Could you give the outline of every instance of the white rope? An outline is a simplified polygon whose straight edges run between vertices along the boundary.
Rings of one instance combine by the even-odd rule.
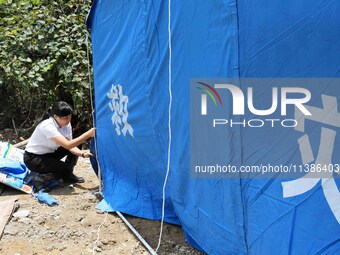
[[[157,244],[156,253],[157,253],[161,243],[162,237],[164,220],[165,212],[165,191],[169,173],[170,172],[170,168],[171,146],[172,138],[171,119],[172,97],[172,88],[171,84],[172,76],[171,62],[172,58],[171,29],[171,0],[168,0],[168,42],[169,52],[168,73],[168,82],[169,98],[168,119],[168,131],[169,133],[168,148],[167,167],[166,174],[163,186],[162,197],[162,214],[160,230],[158,245]]]
[[[108,214],[108,212],[105,212],[106,215],[105,216],[104,220],[99,226],[97,232],[97,238],[95,242],[94,243],[93,249],[92,250],[92,254],[95,254],[97,252],[96,247],[97,249],[97,244],[99,240],[100,236],[100,231],[101,227],[105,224]]]

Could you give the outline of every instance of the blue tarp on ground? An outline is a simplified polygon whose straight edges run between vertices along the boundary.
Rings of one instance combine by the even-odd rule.
[[[267,86],[255,87],[258,99],[265,102],[272,87],[271,78],[340,78],[340,2],[318,0],[302,1],[225,1],[219,0],[171,1],[171,85],[172,91],[170,173],[166,189],[165,220],[172,223],[181,224],[190,243],[209,254],[337,254],[340,250],[340,232],[339,179],[319,180],[299,195],[287,192],[283,179],[190,178],[190,79],[195,78],[269,78]],[[168,1],[122,1],[96,0],[93,5],[88,21],[92,39],[93,55],[98,159],[102,173],[105,200],[100,205],[102,209],[124,212],[136,216],[157,220],[161,219],[162,189],[167,167],[169,131],[168,126],[168,111],[170,94],[168,88],[169,70]],[[228,130],[230,149],[226,155],[231,163],[240,165],[305,163],[300,155],[298,139],[304,134],[295,129],[262,129],[240,128]],[[333,144],[328,142],[326,147],[332,147],[331,163],[339,164],[340,138],[336,134],[340,128],[335,120],[334,125],[327,124],[323,130],[320,124],[306,124],[315,159],[320,160],[320,133],[334,136]],[[330,99],[335,119],[339,110],[340,88],[325,81],[322,86],[309,85],[313,96],[310,104],[321,109]],[[329,98],[322,99],[320,94],[335,97],[335,103]],[[293,109],[289,109],[287,115],[294,117]],[[248,112],[244,117],[252,117]]]

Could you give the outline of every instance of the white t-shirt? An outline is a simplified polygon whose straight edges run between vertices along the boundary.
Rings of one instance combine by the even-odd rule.
[[[60,128],[54,118],[50,116],[50,118],[43,121],[37,126],[29,140],[25,150],[29,152],[40,155],[50,153],[52,153],[61,146],[54,141],[52,139],[59,136],[63,136],[68,139],[72,139],[72,128],[70,123],[66,126]]]

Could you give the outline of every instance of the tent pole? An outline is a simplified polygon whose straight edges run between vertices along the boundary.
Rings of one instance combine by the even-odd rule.
[[[148,250],[152,255],[157,255],[157,254],[152,248],[143,238],[138,232],[130,223],[119,211],[116,211],[117,214],[124,222],[136,236],[143,244]]]

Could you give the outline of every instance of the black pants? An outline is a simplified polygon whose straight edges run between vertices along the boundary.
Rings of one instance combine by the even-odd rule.
[[[52,173],[53,177],[57,179],[63,178],[61,179],[67,180],[73,172],[73,169],[77,162],[78,156],[74,155],[64,148],[60,147],[53,153],[51,153],[40,155],[35,154],[25,151],[24,156],[24,162],[28,169],[34,172],[41,174]],[[60,160],[66,156],[67,156],[65,162]]]

